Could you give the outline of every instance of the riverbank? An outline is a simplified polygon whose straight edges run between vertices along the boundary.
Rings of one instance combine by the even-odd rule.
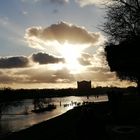
[[[87,105],[79,107],[77,107],[65,113],[64,114],[50,120],[33,126],[25,130],[24,130],[10,134],[0,139],[6,140],[15,139],[13,140],[21,139],[27,140],[25,139],[39,139],[37,140],[45,139],[64,140],[76,139],[83,140],[87,140],[93,137],[94,139],[99,138],[99,139],[104,138],[104,140],[107,136],[105,132],[104,115],[106,114],[107,110],[107,103],[100,103],[100,106],[97,102],[96,105],[94,104]]]
[[[63,140],[72,140],[70,139],[79,140],[92,140],[90,139],[99,140],[139,140],[140,138],[140,120],[135,116],[137,119],[132,118],[132,121],[129,115],[125,122],[123,115],[119,119],[113,116],[110,111],[110,107],[108,102],[101,102],[99,103],[93,103],[75,108],[57,117],[41,123],[33,126],[25,130],[24,130],[10,134],[0,139],[5,140],[12,140],[10,139],[19,140],[17,139],[29,140],[33,139],[38,140],[44,139]],[[122,111],[120,108],[121,114],[122,114],[123,109]]]

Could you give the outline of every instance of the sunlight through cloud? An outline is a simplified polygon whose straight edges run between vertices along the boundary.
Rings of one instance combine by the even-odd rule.
[[[57,24],[53,24],[50,26],[45,28],[39,27],[31,27],[26,30],[25,39],[27,39],[28,42],[30,47],[31,47],[42,50],[45,52],[50,52],[51,49],[53,49],[52,53],[56,55],[57,54],[64,58],[65,62],[65,66],[69,69],[71,73],[80,73],[83,68],[78,59],[80,56],[81,58],[81,53],[86,49],[92,46],[94,47],[95,46],[103,44],[104,40],[105,40],[101,33],[95,33],[87,31],[84,27],[82,27],[72,24],[64,22],[60,22]]]

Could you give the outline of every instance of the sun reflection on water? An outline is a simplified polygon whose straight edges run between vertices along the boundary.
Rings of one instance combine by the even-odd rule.
[[[99,96],[98,98],[94,96],[89,96],[89,98],[88,98],[85,96],[80,97],[72,96],[68,96],[70,97],[52,98],[51,101],[51,103],[53,103],[58,107],[52,111],[47,111],[39,114],[37,113],[32,113],[30,112],[29,114],[23,115],[23,110],[25,110],[25,106],[28,106],[29,111],[33,109],[33,107],[32,100],[28,99],[29,100],[23,100],[21,106],[14,106],[9,107],[9,108],[5,114],[12,114],[10,115],[5,115],[1,116],[0,126],[2,133],[17,131],[24,129],[41,122],[44,121],[48,120],[52,118],[62,114],[69,110],[70,110],[77,106],[80,106],[86,103],[90,102],[94,102],[108,100],[106,96]],[[46,100],[50,100],[51,99],[46,98]],[[18,115],[15,114],[19,113],[18,114]],[[21,115],[19,114],[22,113]]]

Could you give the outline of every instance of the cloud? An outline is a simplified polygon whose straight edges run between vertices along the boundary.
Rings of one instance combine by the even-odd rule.
[[[29,76],[24,73],[18,73],[25,70],[21,68],[21,69],[14,68],[12,69],[0,69],[0,71],[2,74],[0,76],[0,83],[3,84],[9,84],[10,87],[12,85],[10,84],[24,83],[28,83],[29,80],[28,79]]]
[[[9,18],[7,17],[0,17],[0,25],[5,26],[9,24]]]
[[[22,11],[23,16],[24,15],[27,15],[29,13],[26,11]]]
[[[99,67],[93,68],[95,67],[90,66],[90,69],[88,66],[86,70],[80,73],[76,74],[71,74],[69,70],[67,68],[63,67],[59,69],[50,69],[50,65],[55,65],[53,66],[59,67],[59,64],[51,64],[49,65],[39,65],[36,67],[29,67],[25,69],[19,69],[15,68],[11,69],[0,69],[0,81],[1,85],[5,86],[8,85],[6,86],[21,88],[16,86],[20,86],[20,84],[28,86],[23,88],[26,88],[30,86],[32,84],[31,88],[34,86],[34,88],[39,87],[37,88],[42,87],[42,84],[45,84],[44,88],[47,88],[47,85],[52,84],[54,84],[55,85],[51,86],[52,88],[59,83],[62,84],[64,83],[67,84],[68,87],[71,86],[71,83],[75,83],[76,86],[76,81],[81,80],[92,80],[94,86],[96,86],[98,83],[99,87],[101,85],[100,82],[107,86],[112,85],[122,86],[123,82],[121,82],[116,78],[115,73],[109,72],[107,69]],[[124,84],[124,86],[128,86],[133,84],[131,83],[127,83],[129,84]],[[34,85],[37,84],[36,87]]]
[[[69,0],[21,0],[22,3],[34,4],[38,4],[38,3],[47,5],[51,3],[52,4],[64,5],[65,4],[69,2]]]
[[[70,24],[65,22],[60,22],[57,24],[53,24],[50,26],[45,28],[39,27],[31,27],[26,30],[25,38],[26,38],[30,46],[37,49],[45,49],[43,45],[42,46],[43,42],[45,44],[56,41],[57,42],[61,44],[65,44],[63,43],[67,42],[71,44],[95,44],[100,42],[101,34],[99,33],[88,32],[85,28],[77,26],[77,25]]]
[[[58,9],[54,9],[52,13],[55,14],[59,12],[59,10]]]
[[[12,80],[8,75],[7,77],[7,73],[6,75],[4,70],[3,72],[0,68],[0,83],[5,83],[12,82]]]
[[[80,58],[78,59],[81,65],[83,65],[84,69],[85,70],[80,73],[76,75],[75,76],[77,80],[91,80],[96,82],[99,81],[97,82],[105,81],[103,82],[108,81],[113,81],[117,80],[116,75],[115,73],[111,72],[110,71],[110,70],[107,63],[106,59],[104,55],[104,51],[103,47],[99,47],[94,54],[90,55],[92,54],[86,53],[82,53]]]
[[[96,51],[95,53],[95,49],[93,53],[87,52],[89,53],[82,52],[79,58],[78,59],[79,63],[85,67],[87,67],[89,71],[90,70],[97,71],[97,69],[103,69],[103,68],[108,71],[110,71],[107,61],[105,56],[104,47],[100,46],[102,47],[98,47],[96,50]]]
[[[104,53],[104,49],[103,47],[99,47],[94,54],[90,55],[92,54],[86,53],[82,53],[80,58],[78,59],[80,64],[83,65],[84,69],[84,71],[83,71],[79,74],[75,75],[76,79],[86,80],[99,81],[111,81],[109,80],[113,81],[114,79],[114,82],[117,78],[116,79],[116,74],[112,72],[110,72],[110,69],[108,65],[104,54],[105,52]]]
[[[100,7],[105,5],[106,4],[112,3],[110,2],[113,0],[75,0],[79,5],[80,3],[81,8],[82,7],[90,5],[95,5]]]
[[[39,2],[41,0],[29,0],[31,1],[27,0],[21,0],[21,2],[26,3],[28,2],[35,3]]]
[[[87,71],[98,72],[106,73],[110,72],[110,69],[107,67],[97,67],[99,66],[93,67],[92,65],[87,68],[89,70]]]
[[[78,60],[81,65],[87,66],[85,65],[91,65],[93,57],[93,56],[87,53],[82,53],[80,57],[79,56]]]
[[[4,70],[0,69],[0,74],[1,72],[0,79],[0,83],[6,84],[7,83],[11,84],[16,83],[20,83],[24,84],[25,83],[27,84],[32,83],[30,84],[37,83],[68,83],[74,81],[74,77],[69,71],[67,68],[63,68],[59,70],[50,69],[49,65],[40,65],[37,67],[30,67],[26,69],[8,69],[10,70],[6,69]]]
[[[0,68],[18,68],[25,67],[29,66],[29,61],[27,57],[23,56],[18,56],[14,57],[8,57],[0,58]]]
[[[69,2],[69,0],[50,0],[51,3],[64,4]]]
[[[91,5],[95,5],[100,7],[106,5],[104,4],[108,4],[112,2],[112,0],[75,0],[76,4],[77,3],[82,7]],[[35,4],[39,2],[43,4],[50,4],[48,3],[63,5],[68,3],[72,1],[70,0],[21,0],[22,3],[26,3]]]
[[[23,68],[30,67],[34,66],[35,63],[39,63],[40,65],[43,64],[56,64],[60,62],[64,63],[64,58],[59,57],[51,55],[52,54],[42,53],[44,52],[41,52],[37,53],[35,55],[35,53],[28,57],[24,56],[17,56],[5,57],[1,57],[0,60],[0,69],[4,69],[19,68]],[[31,63],[32,62],[34,63]]]
[[[104,47],[100,47],[96,50],[96,52],[93,56],[93,60],[95,61],[92,62],[92,66],[95,67],[101,67],[101,68],[105,67],[109,69],[109,67],[105,56]]]
[[[33,61],[38,63],[41,64],[46,64],[55,63],[64,62],[64,60],[65,59],[61,58],[51,55],[41,52],[35,54],[34,53],[31,57]]]
[[[102,82],[105,81],[103,82],[109,81],[113,81],[117,80],[115,73],[109,72],[98,71],[94,71],[94,68],[92,71],[88,71],[88,70],[80,74],[75,75],[75,78],[78,80],[90,80],[95,82],[97,81],[100,82],[98,81]]]

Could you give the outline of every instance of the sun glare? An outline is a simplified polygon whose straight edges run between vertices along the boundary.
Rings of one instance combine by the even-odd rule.
[[[65,60],[66,66],[70,71],[72,73],[78,73],[82,70],[82,66],[80,65],[78,61],[78,56],[79,58],[83,49],[82,47],[78,47],[78,46],[72,44],[64,43],[64,45],[62,45],[61,50],[61,52],[60,52],[64,58]]]

